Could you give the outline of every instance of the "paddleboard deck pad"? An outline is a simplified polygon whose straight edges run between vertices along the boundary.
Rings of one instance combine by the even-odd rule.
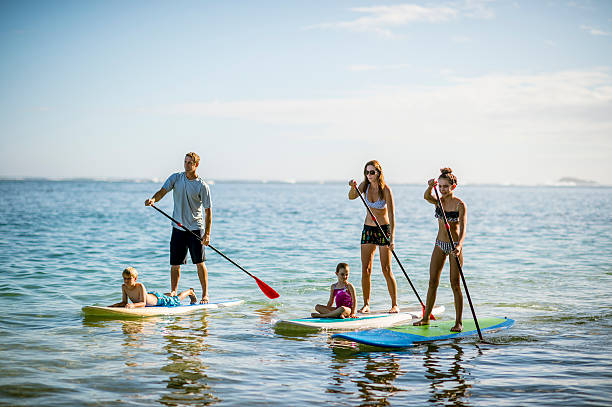
[[[224,308],[243,304],[244,300],[227,300],[202,304],[194,304],[169,307],[163,306],[159,306],[136,308],[114,307],[96,306],[95,305],[82,307],[82,311],[85,316],[114,317],[145,317],[171,315],[178,315],[192,313],[200,310]]]
[[[448,321],[430,321],[429,325],[420,326],[406,325],[399,326],[387,329],[377,329],[362,331],[342,333],[333,335],[332,338],[346,339],[355,342],[367,345],[389,348],[400,348],[413,346],[420,343],[477,335],[476,327],[473,319],[463,320],[463,332],[451,332],[450,330],[454,325],[454,320]],[[489,317],[489,318],[478,318],[479,326],[481,331],[489,331],[509,328],[514,324],[514,320],[506,318],[501,318]]]
[[[362,314],[358,314],[359,318],[346,318],[342,319],[336,318],[308,318],[284,320],[280,320],[275,324],[275,328],[282,329],[321,330],[342,330],[365,329],[388,327],[416,319],[422,318],[422,308],[414,307],[398,313],[389,313],[386,311],[378,311]],[[433,309],[432,313],[436,318],[443,313],[445,309],[444,306],[438,306]]]

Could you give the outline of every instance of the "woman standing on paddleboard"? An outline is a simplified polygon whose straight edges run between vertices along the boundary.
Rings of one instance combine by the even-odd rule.
[[[457,179],[450,168],[442,168],[437,183],[440,191],[442,205],[448,221],[455,248],[453,252],[448,236],[442,212],[438,206],[438,202],[432,191],[436,184],[434,179],[428,180],[428,187],[424,194],[424,199],[430,203],[436,205],[435,216],[438,220],[438,232],[430,263],[430,277],[425,310],[423,319],[414,323],[414,325],[425,325],[429,323],[429,316],[434,306],[442,269],[448,255],[458,256],[459,261],[463,266],[462,248],[465,236],[467,223],[467,209],[465,203],[459,198],[454,196],[454,191],[457,185]],[[457,263],[454,259],[450,264],[450,282],[454,297],[456,315],[455,324],[451,331],[458,332],[462,330],[462,321],[463,299],[460,282],[460,272]]]
[[[395,227],[393,194],[390,188],[385,182],[381,166],[378,161],[373,160],[366,163],[364,170],[364,180],[358,186],[355,180],[348,181],[351,188],[348,195],[349,199],[356,199],[360,193],[364,194],[365,201],[385,233],[389,240],[388,242],[373,218],[367,213],[361,239],[362,287],[364,304],[359,312],[366,313],[370,312],[370,300],[371,276],[374,254],[378,246],[382,271],[386,281],[391,300],[390,314],[399,312],[397,297],[397,284],[391,269],[391,253],[394,246],[394,231]]]

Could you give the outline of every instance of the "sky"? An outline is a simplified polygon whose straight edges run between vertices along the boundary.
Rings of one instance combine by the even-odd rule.
[[[505,1],[483,0],[431,1],[320,0],[298,1],[191,1],[121,0],[56,1],[0,0],[0,178],[43,177],[48,178],[163,179],[181,169],[185,152],[196,151],[202,158],[198,174],[212,180],[344,181],[361,178],[366,160],[379,160],[388,183],[423,183],[439,174],[440,167],[451,167],[461,183],[551,184],[566,176],[612,184],[612,1]]]

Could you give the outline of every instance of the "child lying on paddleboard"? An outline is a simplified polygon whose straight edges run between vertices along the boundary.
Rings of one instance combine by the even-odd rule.
[[[356,305],[356,298],[354,286],[348,282],[350,271],[349,267],[347,263],[339,263],[336,268],[336,274],[338,282],[331,285],[330,292],[330,296],[327,305],[317,304],[315,307],[316,313],[310,314],[314,318],[359,318],[355,315]],[[334,301],[335,300],[336,306],[332,307]]]
[[[137,282],[138,273],[134,267],[127,267],[122,273],[124,283],[122,285],[122,301],[109,306],[112,307],[139,308],[149,306],[164,306],[169,307],[181,305],[181,301],[189,295],[192,305],[198,301],[193,288],[180,293],[176,296],[172,296],[155,292],[147,292],[145,286],[141,283]],[[127,302],[129,297],[132,303]]]

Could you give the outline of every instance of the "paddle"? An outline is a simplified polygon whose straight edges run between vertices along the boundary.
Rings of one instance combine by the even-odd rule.
[[[390,240],[365,201],[360,191],[359,190],[356,182],[354,182],[354,187],[367,210],[369,214],[377,226],[387,242],[390,246]],[[425,310],[425,306],[404,268],[394,250],[392,249],[392,253],[394,257],[417,297],[423,309],[423,317]],[[435,318],[432,313],[429,318],[435,320]]]
[[[278,298],[280,295],[273,289],[264,282],[252,274],[235,262],[213,246],[209,244],[208,246],[224,258],[254,279],[257,283],[259,287],[262,291],[268,298],[273,299]],[[160,209],[153,204],[149,205],[178,225],[180,227],[186,231],[192,233],[199,241],[202,238],[192,231],[188,229],[183,225]]]
[[[458,268],[466,293],[473,317],[478,333],[480,340],[483,341],[483,337],[480,328],[471,299],[464,275],[463,273],[461,264],[458,256],[453,256],[456,260]],[[455,244],[453,240],[452,235],[450,231],[450,226],[447,219],[440,197],[437,190],[437,186],[434,184],[434,190],[438,203],[441,212],[445,223],[445,227],[447,231],[452,250],[453,252],[455,249]]]

